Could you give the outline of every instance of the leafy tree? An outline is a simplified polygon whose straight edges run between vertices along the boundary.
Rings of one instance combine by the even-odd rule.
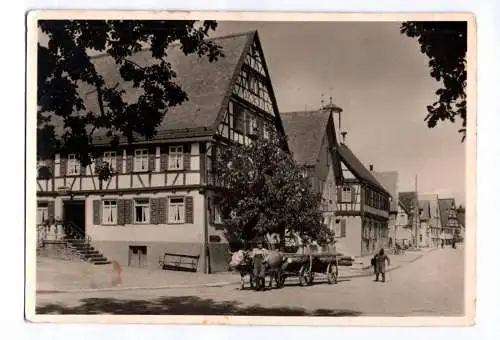
[[[467,42],[467,22],[453,21],[444,22],[434,21],[419,21],[415,22],[404,22],[401,27],[401,32],[412,38],[417,38],[421,48],[421,52],[429,58],[430,75],[444,86],[436,90],[437,101],[427,106],[428,113],[425,119],[429,128],[435,127],[440,120],[454,122],[457,116],[462,119],[462,128],[458,131],[463,135],[462,142],[464,141],[466,134],[466,93],[467,75],[466,64]]]
[[[207,39],[209,32],[216,29],[217,23],[213,21],[200,22],[175,20],[167,21],[73,20],[43,20],[38,22],[39,30],[49,39],[46,46],[38,45],[38,88],[37,97],[38,105],[37,128],[38,155],[43,159],[52,153],[55,148],[61,148],[64,152],[74,153],[84,166],[91,164],[94,151],[92,147],[96,131],[110,138],[110,144],[115,146],[122,136],[131,144],[138,135],[151,140],[169,107],[176,106],[189,99],[188,94],[175,82],[176,74],[167,58],[167,48],[173,43],[179,43],[179,47],[185,55],[196,54],[200,57],[207,57],[212,62],[223,56],[221,47]],[[91,59],[91,54],[105,53],[110,55],[118,66],[122,82],[130,82],[134,87],[143,89],[144,93],[134,102],[126,102],[123,97],[124,91],[116,84],[106,83],[103,75],[97,71]],[[129,59],[131,55],[146,48],[150,50],[152,63],[148,66],[138,65]],[[97,109],[90,109],[82,96],[83,89],[95,91],[98,103]],[[54,120],[63,120],[64,132],[62,136],[56,136]],[[105,166],[100,172],[101,177],[108,177],[113,174]]]
[[[223,148],[218,154],[215,164],[215,173],[220,184],[223,189],[218,199],[229,239],[250,241],[257,237],[275,233],[280,235],[281,245],[284,246],[285,232],[298,234],[306,244],[316,240],[320,244],[325,244],[332,241],[332,235],[324,224],[321,209],[321,195],[313,191],[309,180],[304,175],[303,169],[295,163],[291,154],[283,150],[284,139],[275,135],[268,139],[259,137],[249,145],[234,144]]]

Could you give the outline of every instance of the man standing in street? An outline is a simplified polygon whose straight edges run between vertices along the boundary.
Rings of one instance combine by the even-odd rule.
[[[378,282],[380,273],[382,277],[382,282],[385,282],[385,277],[386,267],[385,263],[387,260],[387,265],[390,266],[390,261],[388,256],[384,254],[384,249],[382,248],[372,259],[372,265],[374,265],[374,269],[376,277],[375,281]]]

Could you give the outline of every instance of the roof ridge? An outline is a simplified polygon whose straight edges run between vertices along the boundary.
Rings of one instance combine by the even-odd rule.
[[[249,31],[220,36],[216,37],[211,37],[204,39],[207,41],[220,40],[237,37],[242,36],[249,35],[257,33],[257,30],[252,30],[250,31]],[[108,52],[104,52],[100,53],[90,57],[91,60],[97,59],[105,57],[110,56]],[[182,44],[179,42],[173,42],[168,45],[168,47],[174,47],[179,46]],[[143,48],[139,51],[133,53],[139,53],[145,51],[149,51],[152,49],[149,47],[145,48]]]

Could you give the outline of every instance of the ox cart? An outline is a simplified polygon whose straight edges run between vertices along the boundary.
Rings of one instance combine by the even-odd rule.
[[[287,277],[298,277],[301,286],[307,286],[312,284],[315,277],[320,276],[326,277],[328,283],[330,284],[338,282],[338,273],[339,259],[341,254],[324,253],[322,254],[284,254],[285,260],[279,278],[279,286],[283,286]]]

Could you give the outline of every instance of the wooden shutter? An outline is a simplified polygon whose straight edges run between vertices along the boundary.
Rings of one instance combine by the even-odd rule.
[[[60,175],[61,177],[66,176],[67,172],[67,167],[66,169],[67,164],[67,160],[66,155],[61,155],[60,160]]]
[[[126,222],[126,215],[125,200],[121,199],[120,198],[117,202],[117,215],[118,213],[117,224],[120,225],[124,225]]]
[[[343,187],[338,187],[336,188],[337,196],[337,202],[342,202],[342,195]]]
[[[96,225],[100,225],[101,223],[101,200],[93,200],[93,224]],[[119,217],[118,215],[118,219],[119,221]]]
[[[49,221],[53,221],[55,216],[55,202],[53,201],[49,201],[48,204],[48,216],[47,216]]]
[[[341,220],[341,224],[340,237],[346,237],[346,220]]]
[[[154,198],[150,199],[150,207],[151,205],[150,214],[150,220],[151,224],[158,224],[158,199]]]
[[[130,200],[125,200],[125,224],[131,224],[134,222],[133,219],[133,200],[129,199]]]
[[[167,204],[167,199],[163,197],[162,198],[158,198],[157,209],[157,223],[160,224],[166,224],[167,222],[167,216],[168,210],[166,206]]]
[[[160,151],[160,171],[166,171],[168,168],[168,147],[162,147]]]
[[[53,157],[51,157],[51,158],[47,160],[47,167],[49,175],[50,178],[54,177],[54,165],[55,161]]]
[[[155,170],[155,163],[156,153],[154,148],[150,148],[149,150],[148,148],[148,171],[150,172],[154,172]]]
[[[350,187],[351,191],[351,201],[352,203],[356,203],[357,202],[356,199],[356,186],[352,186]]]
[[[193,197],[191,196],[186,196],[185,199],[185,223],[191,224],[194,223],[194,217]]]
[[[135,156],[131,153],[133,152],[132,150],[128,150],[126,157],[126,169],[127,173],[129,173],[133,171],[133,156]]]
[[[191,168],[191,144],[186,144],[182,147],[184,148],[183,167],[184,170],[190,170]]]
[[[209,222],[213,224],[215,221],[215,216],[214,201],[209,196],[207,199],[208,212],[209,218]]]
[[[118,168],[114,170],[118,173],[122,173],[123,167],[123,155],[122,150],[118,150],[116,154],[116,166]]]

